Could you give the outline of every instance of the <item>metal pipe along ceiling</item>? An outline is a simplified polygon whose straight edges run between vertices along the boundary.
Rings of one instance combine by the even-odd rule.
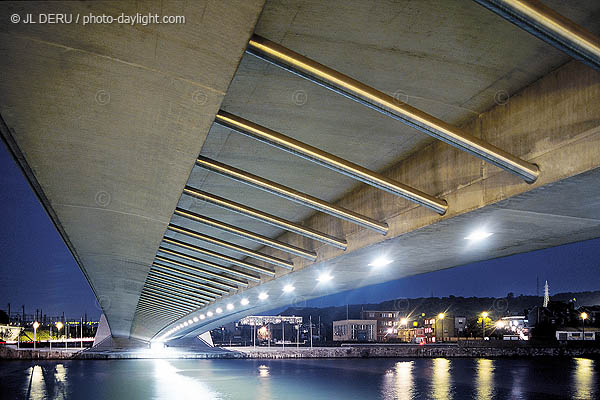
[[[161,246],[157,251],[164,253],[188,260],[212,268],[238,276],[247,279],[255,281],[260,281],[260,277],[250,274],[217,264],[194,257],[180,252],[165,248]],[[211,273],[212,276],[216,276],[221,277],[221,275]],[[242,282],[236,280],[233,282]],[[200,271],[206,271],[205,269]]]
[[[378,232],[384,235],[388,232],[388,225],[346,209],[326,202],[317,198],[254,175],[205,157],[201,156],[197,159],[196,164],[201,167],[221,175],[251,186],[268,192],[278,196],[328,214],[337,217]]]
[[[152,305],[138,303],[136,310],[140,311],[144,311],[153,312],[172,315],[180,315],[186,313],[183,311],[165,309],[162,307],[150,306]]]
[[[141,296],[141,300],[148,299],[154,302],[164,302],[161,304],[176,308],[179,307],[180,310],[186,310],[189,312],[202,307],[203,305],[199,304],[191,303],[193,302],[179,300],[171,297],[160,296],[150,292],[143,292]]]
[[[216,114],[215,123],[233,130],[241,134],[303,158],[326,167],[360,181],[431,209],[442,215],[446,212],[448,206],[445,200],[436,198],[418,190],[402,184],[391,179],[336,156],[277,132],[221,110]]]
[[[174,214],[230,233],[237,236],[274,248],[314,261],[317,257],[316,253],[285,243],[279,241],[226,223],[182,209],[177,207]]]
[[[193,296],[199,298],[208,302],[213,302],[216,298],[207,296],[197,291],[193,290],[187,288],[182,285],[175,286],[169,283],[156,278],[148,277],[146,284],[148,285],[160,287],[166,290],[170,290]]]
[[[188,292],[193,294],[197,296],[201,296],[208,301],[213,301],[220,297],[219,295],[212,294],[209,292],[203,291],[185,283],[163,278],[159,276],[152,276],[148,275],[147,281],[150,282],[159,283],[171,287],[175,287],[179,290]]]
[[[172,301],[191,304],[195,306],[202,306],[207,304],[206,302],[195,299],[190,298],[183,296],[177,295],[173,293],[162,290],[156,289],[147,286],[143,288],[143,293],[148,293],[156,295],[167,299],[170,301]]]
[[[152,267],[148,275],[153,277],[157,276],[163,277],[172,281],[178,281],[176,283],[185,282],[195,289],[210,293],[211,295],[220,296],[225,293],[228,293],[228,291],[224,289],[199,282],[182,277],[171,273],[160,271]],[[158,263],[153,263],[153,267],[162,268],[166,267]]]
[[[262,253],[216,238],[188,229],[173,224],[169,224],[168,229],[174,232],[180,233],[224,248],[238,252],[263,261],[269,263],[288,269],[293,269],[293,263],[285,260]]]
[[[148,283],[145,288],[146,289],[151,290],[168,295],[168,296],[184,300],[191,301],[199,305],[205,305],[209,302],[199,297],[185,294],[169,289]]]
[[[270,276],[274,276],[275,272],[267,268],[241,260],[219,253],[208,250],[191,244],[167,237],[163,237],[163,242],[169,244],[211,257],[237,265],[246,269],[261,273]]]
[[[230,291],[230,289],[237,290],[237,286],[222,282],[216,281],[216,280],[199,275],[190,273],[176,268],[161,264],[156,263],[152,264],[158,267],[163,270],[168,271],[175,275],[184,276],[195,279],[211,283],[211,284],[225,287],[228,289],[220,289],[223,290]]]
[[[136,310],[142,310],[149,311],[166,314],[176,315],[180,315],[186,312],[183,311],[169,309],[166,309],[162,307],[159,307],[146,304],[138,303]]]
[[[552,45],[576,59],[599,71],[600,71],[600,38],[536,0],[473,0],[481,5],[544,41]]]
[[[190,291],[182,288],[178,288],[171,286],[165,284],[161,282],[157,282],[149,279],[145,284],[149,287],[163,290],[167,292],[171,292],[182,295],[190,297],[194,299],[197,299],[207,304],[213,301],[215,299],[208,298],[196,292]]]
[[[292,222],[241,204],[188,186],[186,186],[183,193],[193,197],[240,214],[297,234],[316,240],[343,250],[347,249],[347,242],[343,239],[337,238]]]
[[[156,260],[164,262],[184,268],[192,271],[197,272],[202,275],[202,279],[208,279],[204,277],[207,276],[215,278],[218,280],[211,280],[213,283],[224,286],[234,288],[238,285],[242,286],[246,286],[249,284],[247,282],[234,278],[223,275],[201,268],[196,267],[192,265],[184,263],[168,258],[157,255]]]
[[[150,293],[142,292],[140,296],[140,302],[144,303],[145,302],[151,304],[161,304],[161,305],[184,311],[189,312],[195,309],[195,307],[188,304],[182,305],[175,303],[170,299],[165,299],[164,297],[154,296]]]
[[[249,42],[246,52],[320,85],[386,115],[398,120],[423,132],[519,176],[529,183],[535,182],[539,174],[539,167],[523,160],[426,113],[330,68],[316,62],[293,51],[257,35],[253,35]]]
[[[142,292],[140,295],[140,299],[138,305],[142,306],[155,307],[169,307],[175,310],[179,311],[183,311],[186,313],[196,309],[196,307],[189,304],[181,304],[172,302],[174,299],[169,299],[155,295],[149,292]]]

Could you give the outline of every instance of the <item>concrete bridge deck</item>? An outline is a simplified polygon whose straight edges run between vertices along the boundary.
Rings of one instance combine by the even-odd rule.
[[[426,2],[255,2],[243,2],[89,3],[0,3],[3,15],[51,12],[93,13],[150,12],[186,16],[186,24],[136,26],[114,25],[0,25],[0,108],[2,133],[98,297],[114,337],[147,340],[170,331],[170,337],[192,336],[247,315],[331,293],[472,262],[600,236],[600,72],[571,58],[472,2],[434,0]],[[540,168],[540,176],[533,184],[381,114],[244,53],[253,32],[359,80]],[[443,215],[212,123],[220,109],[248,119],[448,202],[448,211]],[[386,235],[226,178],[195,164],[198,154],[315,197],[388,226]],[[346,241],[346,251],[185,195],[187,185]],[[176,213],[176,207],[317,254],[314,260],[250,240]],[[588,3],[568,6],[556,0],[546,3],[594,34],[600,34],[600,5]],[[206,235],[263,255],[253,256],[206,240]],[[488,240],[476,244],[464,239],[477,229],[492,233]],[[158,262],[176,270],[179,278],[166,278]],[[368,265],[383,256],[392,262],[380,269]],[[334,277],[327,285],[316,282],[322,271]],[[197,246],[214,253],[199,263]],[[189,296],[189,279],[197,292],[210,297]],[[271,256],[283,260],[277,264],[263,262]],[[194,322],[175,332],[170,330],[188,321]],[[296,288],[291,293],[281,291],[287,284]],[[174,240],[196,247],[173,246]],[[184,234],[186,228],[204,236]]]

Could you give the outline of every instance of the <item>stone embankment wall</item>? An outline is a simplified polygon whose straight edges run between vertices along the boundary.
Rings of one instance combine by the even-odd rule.
[[[450,357],[471,357],[475,358],[486,357],[498,358],[505,357],[572,357],[583,356],[600,357],[600,346],[573,347],[567,346],[545,346],[483,347],[445,346],[441,345],[433,346],[419,346],[402,345],[398,346],[353,346],[318,348],[288,348],[284,349],[254,348],[229,348],[229,350],[242,352],[249,358],[262,358],[266,359],[287,358],[371,358],[384,357],[421,358]]]
[[[80,350],[70,350],[66,351],[62,350],[54,350],[50,351],[45,349],[44,350],[22,349],[16,349],[6,346],[0,346],[0,359],[31,360],[51,360],[70,359],[75,357]]]
[[[144,358],[201,359],[231,358],[244,359],[333,358],[431,358],[441,357],[500,358],[513,357],[517,358],[538,357],[577,357],[582,356],[600,358],[600,346],[535,346],[523,344],[509,346],[485,346],[429,345],[425,346],[411,345],[363,345],[336,347],[297,348],[265,347],[234,347],[222,349],[216,348],[206,351],[185,350],[161,353],[154,353],[147,350],[137,349],[120,350],[116,349],[97,351],[90,349],[83,351],[16,350],[0,345],[0,359],[28,359],[32,360],[55,359],[121,359]]]

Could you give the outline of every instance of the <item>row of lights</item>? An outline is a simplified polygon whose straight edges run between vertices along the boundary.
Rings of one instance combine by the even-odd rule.
[[[473,242],[478,242],[487,238],[493,235],[493,233],[482,230],[475,230],[463,239]],[[392,263],[394,261],[384,256],[374,259],[368,266],[378,268],[386,266]]]
[[[172,334],[201,320],[212,317],[215,314],[211,311],[209,311],[205,314],[201,314],[180,324],[166,332],[163,338]],[[472,233],[463,239],[478,242],[494,234],[483,230],[479,230]],[[369,266],[376,268],[384,267],[392,263],[394,261],[386,257],[380,257],[370,262]],[[321,283],[325,283],[331,281],[334,277],[327,272],[323,272],[316,280]],[[282,290],[285,293],[292,293],[296,288],[291,284],[286,284]],[[266,292],[262,292],[258,295],[258,299],[262,301],[266,300],[269,296]],[[248,298],[244,298],[239,302],[243,306],[247,306],[249,302]],[[229,303],[226,307],[231,312],[235,307],[233,303]],[[216,314],[221,314],[223,311],[221,307],[215,309]],[[446,316],[441,313],[438,317],[442,319]],[[405,318],[400,322],[405,324],[408,322]],[[484,313],[484,318],[487,317],[487,313]]]
[[[168,331],[161,337],[163,339],[178,331],[208,318],[212,317],[216,314],[220,314],[224,311],[221,307],[217,307],[214,312],[210,311],[206,312],[206,314],[201,314],[181,323]],[[329,273],[323,273],[316,280],[320,282],[327,282],[334,278]],[[292,293],[296,288],[291,284],[287,284],[281,289],[285,293]],[[269,296],[267,292],[262,292],[258,295],[258,299],[262,301],[266,300]],[[247,298],[243,298],[239,303],[243,306],[247,306],[250,302]],[[228,303],[226,308],[229,312],[235,309],[234,303]]]

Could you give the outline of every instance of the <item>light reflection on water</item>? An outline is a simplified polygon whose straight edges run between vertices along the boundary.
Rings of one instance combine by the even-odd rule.
[[[590,359],[579,358],[575,358],[575,368],[573,376],[574,398],[584,400],[596,398],[598,395],[598,390],[599,386],[597,374],[594,367],[595,361]]]
[[[26,388],[26,397],[33,399],[43,399],[47,397],[46,386],[44,380],[43,372],[42,367],[38,365],[33,365],[29,370],[29,384]]]
[[[477,359],[476,376],[477,400],[490,400],[493,398],[494,390],[494,360],[484,359]]]
[[[153,360],[155,373],[154,383],[156,398],[189,399],[187,398],[213,399],[218,400],[222,399],[219,393],[215,392],[200,380],[183,375],[183,371],[178,369],[168,361],[163,359]]]
[[[394,367],[387,371],[384,376],[381,392],[382,398],[386,400],[398,399],[399,400],[407,400],[414,399],[413,378],[413,372],[412,372],[414,361],[402,361],[396,363]]]
[[[37,362],[11,361],[0,365],[0,398],[53,399],[83,398],[87,400],[100,399],[206,399],[227,400],[232,399],[291,400],[347,398],[404,400],[415,399],[542,399],[559,398],[598,399],[600,386],[597,361],[583,358],[565,359],[523,359],[519,360],[499,359],[436,359],[333,359],[285,360],[136,360]]]
[[[443,358],[438,358],[433,360],[433,369],[432,392],[431,398],[437,400],[452,399],[451,393],[450,360]]]

